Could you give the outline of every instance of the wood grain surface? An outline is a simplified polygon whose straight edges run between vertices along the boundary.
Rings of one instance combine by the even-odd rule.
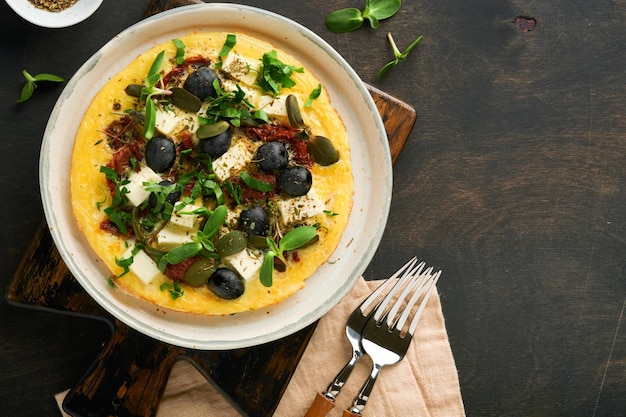
[[[625,2],[613,0],[481,1],[440,0],[436,2],[403,1],[399,12],[375,30],[366,26],[346,34],[333,34],[324,23],[329,12],[345,7],[360,7],[364,2],[341,0],[311,1],[239,0],[243,4],[263,8],[295,20],[321,36],[345,58],[365,82],[416,108],[420,117],[395,163],[391,211],[383,239],[365,274],[366,279],[384,278],[415,254],[444,272],[438,288],[468,417],[624,417],[626,408],[626,273],[626,105]],[[46,122],[64,85],[41,84],[27,103],[15,104],[23,83],[22,70],[57,73],[67,79],[110,38],[145,16],[150,0],[105,1],[90,19],[72,27],[56,30],[35,27],[22,19],[4,2],[0,2],[0,120],[3,136],[0,142],[0,220],[0,286],[7,288],[43,218],[39,192],[38,153]],[[76,384],[112,336],[108,322],[14,307],[0,299],[0,395],[3,415],[34,417],[58,415],[52,395]],[[425,36],[418,46],[383,79],[375,81],[376,72],[393,57],[386,35],[390,31],[401,51],[420,35]]]

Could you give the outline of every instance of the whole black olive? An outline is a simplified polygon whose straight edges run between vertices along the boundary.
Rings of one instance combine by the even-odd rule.
[[[208,288],[217,296],[224,299],[235,299],[241,296],[245,290],[244,280],[234,271],[228,268],[222,267],[216,270],[210,277],[207,283]]]
[[[217,75],[210,67],[201,67],[189,75],[183,84],[183,88],[203,101],[208,97],[215,97],[217,94],[213,84],[214,81],[218,79]]]
[[[280,190],[293,197],[306,195],[312,186],[312,176],[310,171],[303,167],[297,166],[293,166],[285,169],[278,175],[277,182]]]
[[[257,149],[256,158],[257,164],[260,169],[266,172],[274,172],[279,171],[287,167],[289,160],[288,152],[284,144],[278,141],[272,141],[263,144]]]
[[[165,197],[165,202],[169,202],[172,206],[176,204],[179,200],[181,195],[181,191],[174,191],[170,193]],[[151,208],[156,208],[158,201],[157,195],[152,191],[149,196],[148,202]],[[174,184],[168,180],[163,180],[158,184],[163,187],[168,187]]]
[[[241,213],[239,219],[239,228],[251,236],[266,236],[269,232],[269,217],[263,208],[257,205],[252,207],[249,209],[244,209]]]
[[[202,153],[206,153],[213,159],[215,159],[227,152],[231,145],[233,135],[231,129],[227,129],[227,130],[215,136],[202,139],[199,140],[199,148]]]
[[[176,148],[174,143],[171,139],[161,136],[157,136],[149,140],[145,149],[145,155],[146,163],[154,172],[161,173],[166,171],[173,166],[176,158]]]

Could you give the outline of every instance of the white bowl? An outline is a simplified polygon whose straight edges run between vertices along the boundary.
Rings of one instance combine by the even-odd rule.
[[[8,5],[19,15],[26,20],[39,26],[50,28],[59,28],[71,26],[83,21],[93,14],[101,6],[102,0],[79,0],[73,5],[59,12],[52,12],[35,7],[29,0],[5,0]]]
[[[242,5],[212,3],[182,7],[149,18],[129,28],[114,38],[84,64],[68,83],[55,106],[45,132],[40,158],[40,186],[47,222],[58,249],[69,269],[84,288],[100,305],[118,319],[142,333],[171,344],[198,349],[229,349],[261,344],[287,336],[305,327],[321,317],[346,295],[370,262],[379,243],[387,221],[392,189],[391,161],[387,138],[382,121],[372,97],[355,72],[340,55],[318,36],[295,22],[274,13]],[[71,161],[74,138],[84,113],[92,98],[107,81],[145,50],[195,30],[243,32],[267,40],[295,57],[317,76],[326,88],[348,131],[355,184],[354,204],[348,225],[336,251],[307,281],[304,288],[276,306],[225,317],[206,317],[168,311],[126,295],[108,285],[109,272],[90,247],[76,225],[71,206],[68,169]]]

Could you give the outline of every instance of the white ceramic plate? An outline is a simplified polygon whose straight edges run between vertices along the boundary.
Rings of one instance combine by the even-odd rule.
[[[26,20],[39,26],[53,28],[69,27],[85,20],[90,16],[100,7],[102,0],[78,0],[74,5],[59,12],[52,12],[35,7],[29,0],[5,0],[8,5],[19,15]]]
[[[339,54],[314,33],[284,17],[262,10],[240,5],[212,3],[178,8],[145,20],[120,33],[85,63],[68,83],[54,109],[46,129],[40,159],[40,179],[42,198],[47,221],[58,250],[72,273],[88,293],[104,308],[114,316],[131,327],[154,338],[176,345],[198,349],[229,349],[260,344],[281,338],[298,331],[321,317],[345,296],[368,265],[379,243],[387,221],[392,189],[391,160],[384,126],[371,96],[357,75]],[[355,186],[354,204],[348,226],[336,252],[306,283],[305,288],[278,305],[252,312],[222,317],[203,317],[168,311],[126,295],[108,285],[109,272],[98,259],[77,227],[71,208],[68,168],[70,164],[75,134],[87,107],[92,98],[107,81],[145,50],[195,30],[242,32],[267,40],[298,59],[319,78],[331,95],[331,100],[343,119],[349,134]]]

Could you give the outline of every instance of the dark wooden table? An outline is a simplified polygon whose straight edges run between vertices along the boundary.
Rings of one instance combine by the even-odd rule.
[[[404,2],[399,13],[376,30],[367,28],[337,36],[324,27],[325,15],[338,8],[359,5],[365,1],[243,1],[293,18],[321,35],[353,65],[363,80],[415,107],[420,116],[396,165],[391,215],[380,247],[366,274],[366,279],[385,278],[414,253],[445,271],[439,289],[468,416],[626,416],[626,323],[622,323],[626,302],[625,252],[626,215],[626,107],[625,2],[591,2],[580,0],[541,2],[464,1]],[[0,291],[7,287],[25,250],[43,218],[38,186],[38,152],[47,118],[62,88],[55,85],[41,86],[27,104],[15,105],[23,81],[21,70],[55,73],[69,78],[87,58],[114,35],[142,18],[149,1],[107,1],[88,21],[66,29],[42,29],[26,23],[3,2],[0,6],[0,71],[1,171],[0,242],[5,259],[0,264]],[[55,416],[54,394],[75,384],[111,334],[108,325],[92,320],[18,308],[0,300],[0,396],[2,416]],[[378,69],[392,57],[385,33],[391,31],[401,50],[422,33],[425,40],[380,83],[373,80]]]

